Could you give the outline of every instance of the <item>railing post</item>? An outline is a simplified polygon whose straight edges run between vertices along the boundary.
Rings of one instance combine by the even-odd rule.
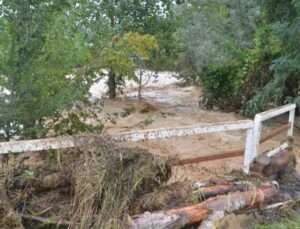
[[[249,169],[251,161],[254,159],[255,155],[254,156],[252,148],[253,138],[253,128],[251,128],[247,130],[246,143],[244,157],[244,169],[243,169],[246,174],[250,173],[249,172]]]
[[[289,115],[289,119],[290,129],[289,127],[288,132],[287,136],[289,137],[292,137],[293,135],[293,128],[295,116],[295,107],[294,109],[290,110]]]
[[[258,155],[259,147],[260,138],[261,134],[262,124],[262,119],[261,115],[257,114],[254,119],[253,135],[252,148],[251,148],[253,156],[252,160],[253,159]]]
[[[296,105],[294,104],[289,104],[291,105],[286,105],[281,107],[272,109],[255,115],[253,127],[253,132],[251,148],[251,152],[249,153],[245,152],[244,166],[244,170],[247,174],[249,167],[249,165],[254,158],[258,155],[261,133],[262,126],[262,122],[271,118],[275,117],[284,113],[289,112],[289,121],[290,127],[288,130],[288,137],[292,137],[293,131],[293,127],[295,115],[295,111]]]

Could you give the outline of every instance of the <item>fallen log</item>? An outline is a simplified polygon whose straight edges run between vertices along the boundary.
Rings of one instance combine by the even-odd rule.
[[[225,181],[220,184],[210,184],[210,181],[207,181],[205,185],[204,182],[199,181],[195,182],[176,182],[169,185],[164,186],[151,193],[148,193],[143,196],[135,203],[135,207],[131,214],[136,214],[147,211],[152,211],[150,212],[161,210],[184,206],[189,205],[193,201],[201,202],[207,199],[215,196],[228,194],[229,192],[244,191],[249,190],[249,184],[244,182],[230,182],[225,183]]]
[[[201,203],[181,208],[164,211],[155,212],[153,213],[147,212],[143,214],[133,216],[128,218],[128,224],[129,228],[135,229],[160,228],[181,228],[187,225],[201,222],[203,220],[209,218],[207,217],[217,211],[223,211],[227,213],[233,213],[240,210],[254,208],[261,205],[270,202],[278,194],[278,190],[276,184],[269,184],[263,186],[258,189],[250,191],[230,193],[230,195],[223,195],[211,198]]]
[[[230,184],[224,184],[212,186],[204,187],[200,189],[201,195],[205,199],[207,199],[211,197],[214,197],[218,195],[224,195],[230,193],[228,192],[245,191],[247,188],[247,184],[237,183],[234,183]]]
[[[274,203],[266,206],[260,209],[260,211],[271,211],[279,209],[283,207],[291,207],[295,200],[291,200],[293,199],[289,200],[286,200],[288,201]],[[257,209],[246,209],[248,210],[243,210],[236,213],[237,214],[246,214],[253,213],[257,211]]]
[[[225,216],[225,212],[223,211],[216,211],[209,215],[207,219],[203,220],[198,228],[199,229],[208,229],[217,228],[218,224]],[[270,211],[277,210],[280,208],[285,207],[289,207],[293,202],[293,200],[288,200],[290,201],[281,202],[268,205],[259,210],[262,211]],[[251,209],[247,210],[235,213],[236,214],[246,214],[253,213],[257,211],[257,209]]]

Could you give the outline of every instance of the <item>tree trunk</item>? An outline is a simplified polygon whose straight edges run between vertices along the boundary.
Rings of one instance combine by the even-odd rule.
[[[147,212],[143,214],[130,217],[128,222],[129,228],[135,229],[158,228],[182,228],[187,225],[201,222],[203,220],[207,219],[208,217],[216,212],[233,213],[243,209],[248,209],[257,207],[264,203],[268,203],[277,196],[278,190],[275,185],[269,184],[251,191],[230,193],[230,196],[226,195],[216,196],[218,197],[211,198],[201,203],[181,208],[164,211],[155,212],[153,213]]]
[[[139,75],[139,82],[138,95],[138,99],[141,100],[142,96],[141,92],[142,94],[142,76],[143,72],[140,68],[139,72],[140,70]]]
[[[112,99],[116,98],[116,77],[115,73],[111,72],[110,71],[108,80],[108,84],[109,92],[108,90],[109,96],[109,98]]]

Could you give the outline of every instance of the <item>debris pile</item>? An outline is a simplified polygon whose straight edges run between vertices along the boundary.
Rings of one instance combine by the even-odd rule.
[[[81,150],[85,150],[83,157],[83,164],[77,176],[75,189],[74,204],[74,214],[72,218],[72,225],[80,225],[80,228],[87,228],[91,227],[100,228],[122,228],[136,200],[144,194],[152,192],[166,182],[171,177],[171,167],[167,160],[158,156],[151,154],[147,151],[139,148],[121,148],[117,146],[109,139],[90,138],[87,143],[83,141]],[[92,147],[86,148],[87,145]]]
[[[294,158],[290,151],[283,151],[271,157],[263,154],[256,158],[251,167],[251,174],[247,176],[240,171],[235,171],[223,177],[218,177],[203,181],[178,181],[170,183],[172,159],[151,154],[146,150],[138,148],[126,148],[118,146],[107,136],[96,136],[77,139],[77,148],[56,152],[48,152],[44,164],[33,167],[24,165],[24,158],[19,157],[12,168],[2,167],[0,197],[0,228],[30,228],[38,223],[52,225],[56,228],[181,228],[191,225],[196,225],[200,228],[211,228],[227,214],[233,213],[237,214],[244,213],[252,209],[271,209],[291,201],[298,197],[294,190],[289,189],[290,185],[300,185],[300,179],[294,168]]]

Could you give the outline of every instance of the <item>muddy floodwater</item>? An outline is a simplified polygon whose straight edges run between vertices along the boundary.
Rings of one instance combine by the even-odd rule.
[[[127,86],[117,100],[109,100],[105,98],[105,94],[107,90],[104,79],[91,87],[92,97],[93,101],[104,97],[104,106],[103,114],[110,115],[123,112],[127,110],[130,111],[125,117],[118,117],[112,122],[107,120],[104,132],[111,134],[131,130],[150,129],[168,127],[180,127],[189,125],[248,119],[234,112],[228,113],[217,111],[210,111],[201,109],[198,104],[202,92],[201,88],[191,87],[184,87],[178,86],[177,74],[170,72],[158,72],[155,77],[147,72],[143,79],[145,84],[142,91],[142,101],[138,101],[137,96],[138,91],[137,84],[131,81],[126,82]],[[147,141],[136,143],[123,143],[127,146],[137,146],[145,148],[156,154],[185,158],[208,155],[222,151],[239,149],[244,147],[246,134],[245,131],[228,131],[230,132],[213,133],[191,136]],[[190,165],[177,167],[175,173],[176,178],[184,179],[188,178],[193,179],[201,179],[216,175],[222,175],[234,169],[242,168],[243,160],[242,156],[230,159],[225,159]],[[285,139],[286,134],[283,133],[261,145],[260,150],[262,152],[277,146]],[[264,135],[277,128],[288,118],[283,116],[280,120],[269,122],[263,125],[262,135]],[[300,134],[299,129],[295,128],[294,134],[295,142],[294,152],[299,156],[300,150]]]

